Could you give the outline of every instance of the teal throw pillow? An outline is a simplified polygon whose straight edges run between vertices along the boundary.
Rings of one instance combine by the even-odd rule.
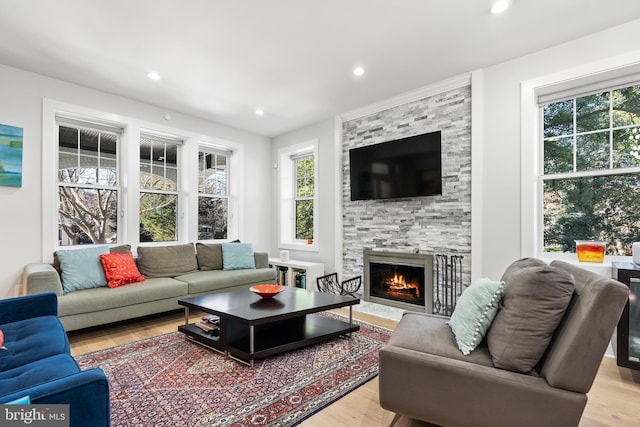
[[[467,355],[477,347],[484,337],[498,311],[504,288],[504,282],[491,280],[484,278],[475,282],[466,289],[461,295],[448,323],[454,333],[458,347],[464,355]]]
[[[61,277],[64,294],[78,290],[106,286],[107,282],[100,259],[100,255],[109,253],[109,247],[104,245],[72,250],[60,250],[56,252],[61,268]]]
[[[248,243],[222,243],[223,270],[254,269],[255,269],[255,262],[252,245]]]

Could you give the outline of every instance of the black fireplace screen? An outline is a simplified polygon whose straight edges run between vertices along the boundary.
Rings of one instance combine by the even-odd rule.
[[[370,286],[370,296],[412,304],[423,307],[425,306],[425,272],[424,267],[409,266],[405,265],[377,263],[371,261],[369,278]]]

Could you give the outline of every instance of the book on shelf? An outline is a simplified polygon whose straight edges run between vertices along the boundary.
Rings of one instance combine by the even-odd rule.
[[[306,289],[306,272],[297,272],[295,278],[295,285],[297,288]]]
[[[277,266],[276,271],[276,284],[284,286],[285,286],[289,285],[285,282],[287,281],[287,277],[288,267],[281,266]]]
[[[204,316],[201,318],[202,322],[220,326],[219,325],[220,321],[220,317],[216,315],[206,315],[208,316]]]
[[[208,322],[209,321],[201,321],[203,320],[196,322],[194,325],[202,330],[206,332],[215,332],[219,330],[219,326],[213,324]]]

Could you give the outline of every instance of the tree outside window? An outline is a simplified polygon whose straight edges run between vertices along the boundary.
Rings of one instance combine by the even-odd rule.
[[[178,147],[178,141],[168,142],[150,135],[142,134],[140,140],[140,197],[139,202],[140,242],[155,242],[176,241],[178,234]]]
[[[314,238],[313,232],[314,214],[314,190],[315,186],[314,171],[314,156],[311,154],[300,157],[294,159],[295,179],[295,238],[299,240],[309,240]]]
[[[60,246],[83,244],[113,243],[117,242],[118,208],[118,170],[117,166],[119,134],[96,129],[84,128],[76,126],[58,124],[58,238]]]
[[[214,152],[204,151],[199,151],[198,158],[199,177],[198,181],[198,240],[227,239],[228,211],[228,179],[229,175],[228,166],[228,156],[225,154]]]
[[[640,241],[640,84],[547,104],[543,106],[543,166],[544,252],[575,252],[575,240],[601,240],[607,242],[607,255],[631,255],[631,244],[635,241]]]

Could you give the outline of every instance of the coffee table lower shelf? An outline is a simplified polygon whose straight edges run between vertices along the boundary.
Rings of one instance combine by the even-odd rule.
[[[252,366],[255,359],[259,359],[336,338],[359,330],[359,325],[323,316],[310,314],[305,316],[300,316],[268,323],[252,324],[231,318],[227,318],[221,324],[220,336],[216,337],[203,331],[192,324],[178,326],[178,330],[196,342],[205,346],[226,354],[231,357]],[[253,349],[251,346],[253,336]]]

